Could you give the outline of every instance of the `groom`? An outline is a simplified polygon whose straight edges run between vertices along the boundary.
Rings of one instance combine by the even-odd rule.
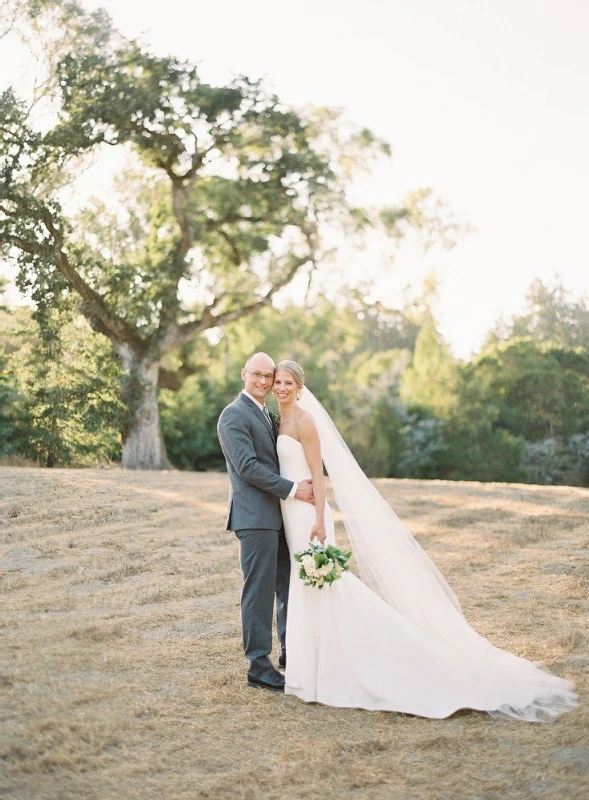
[[[226,461],[231,485],[226,529],[235,532],[240,542],[240,560],[244,581],[241,598],[241,611],[244,651],[249,661],[248,686],[284,691],[284,676],[274,668],[269,658],[272,647],[272,618],[275,595],[276,605],[277,630],[282,650],[279,660],[280,667],[286,666],[285,643],[290,561],[281,515],[280,500],[293,497],[313,504],[312,481],[304,481],[297,484],[280,476],[276,446],[277,428],[264,402],[273,385],[275,364],[266,353],[256,353],[249,358],[241,372],[244,388],[239,397],[223,410],[218,423],[218,435]]]

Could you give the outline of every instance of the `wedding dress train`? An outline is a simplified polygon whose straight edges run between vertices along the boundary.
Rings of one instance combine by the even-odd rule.
[[[350,573],[321,590],[303,585],[293,559],[290,589],[286,640],[287,660],[285,693],[332,706],[401,712],[431,718],[443,718],[464,707],[530,721],[545,721],[577,706],[572,684],[511,653],[496,648],[469,626],[450,587],[362,472],[336,432],[325,427],[332,424],[322,406],[305,390],[306,407],[312,411],[319,428],[323,456],[354,550],[363,580]],[[281,502],[286,536],[291,554],[306,548],[316,512],[312,506],[293,498]],[[301,442],[281,433],[277,443],[281,476],[297,482],[311,476]],[[326,505],[327,543],[335,543],[332,513]],[[359,533],[357,522],[364,520],[377,528]],[[358,507],[347,505],[353,492]],[[377,543],[366,543],[373,534]],[[354,487],[346,484],[347,479],[354,480]]]

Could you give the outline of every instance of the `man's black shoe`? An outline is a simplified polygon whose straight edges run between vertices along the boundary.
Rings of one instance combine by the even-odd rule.
[[[257,688],[267,688],[274,691],[283,691],[285,682],[284,677],[281,673],[277,671],[266,654],[251,660],[247,675],[248,681],[248,685]]]
[[[280,655],[278,660],[278,664],[281,669],[285,669],[286,667],[286,654],[283,650]]]
[[[265,680],[261,678],[256,678],[248,676],[248,686],[255,688],[267,689],[273,691],[280,692],[284,693],[284,683],[275,682],[270,680]]]

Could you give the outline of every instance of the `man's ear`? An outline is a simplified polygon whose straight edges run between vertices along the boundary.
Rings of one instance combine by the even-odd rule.
[[[246,372],[245,368],[242,368],[241,371],[241,379],[245,381],[245,376]]]

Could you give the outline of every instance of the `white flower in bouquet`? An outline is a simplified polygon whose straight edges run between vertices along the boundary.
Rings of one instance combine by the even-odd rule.
[[[315,561],[312,555],[303,555],[301,562],[303,567],[308,574],[315,574]]]
[[[344,572],[349,570],[348,561],[351,556],[351,552],[345,552],[332,545],[324,546],[320,544],[311,543],[306,550],[295,553],[294,557],[299,565],[299,577],[304,581],[305,585],[321,589],[326,584],[330,584],[341,577]]]

